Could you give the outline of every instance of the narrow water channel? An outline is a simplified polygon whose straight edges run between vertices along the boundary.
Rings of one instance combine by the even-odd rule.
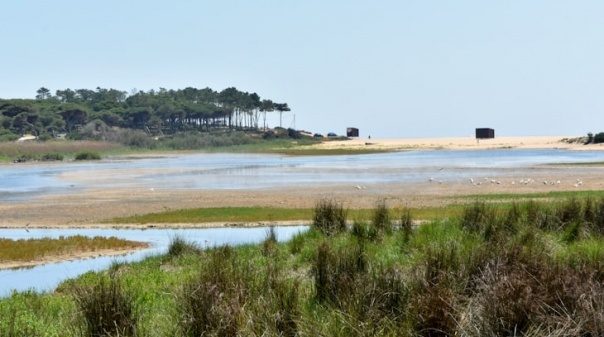
[[[23,229],[0,229],[0,236],[14,240],[46,237],[53,238],[81,235],[90,237],[101,236],[109,237],[113,236],[124,239],[149,243],[151,248],[123,256],[110,256],[48,264],[25,269],[0,270],[0,296],[7,296],[13,291],[33,290],[38,291],[51,291],[63,281],[80,275],[89,271],[96,271],[106,269],[114,262],[129,262],[140,261],[146,257],[165,253],[172,239],[176,237],[182,237],[203,247],[213,247],[225,245],[237,245],[257,243],[266,238],[270,227],[257,227],[255,228],[217,228],[195,229],[147,229],[143,230],[127,229],[31,229],[27,231]],[[278,241],[287,241],[296,233],[307,230],[307,226],[274,226]]]

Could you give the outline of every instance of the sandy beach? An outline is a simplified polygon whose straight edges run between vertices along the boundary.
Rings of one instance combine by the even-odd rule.
[[[369,149],[402,150],[439,149],[462,150],[473,150],[506,148],[529,149],[548,149],[589,150],[604,150],[604,144],[595,144],[585,145],[579,142],[571,141],[577,139],[581,136],[533,136],[531,137],[498,137],[491,139],[476,139],[475,137],[415,138],[385,139],[356,139],[341,141],[333,141],[325,142],[313,147],[320,148],[326,148],[333,149],[337,148],[354,149]]]

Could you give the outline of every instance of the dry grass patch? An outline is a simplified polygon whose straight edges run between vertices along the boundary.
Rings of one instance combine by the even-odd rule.
[[[40,260],[55,256],[62,256],[87,252],[93,252],[107,250],[126,250],[143,248],[149,246],[145,243],[129,241],[112,237],[92,237],[80,236],[62,237],[62,236],[57,239],[46,238],[38,239],[18,240],[0,239],[0,263],[19,262],[26,262]]]
[[[50,153],[54,153],[66,155],[73,155],[85,151],[100,152],[102,153],[116,150],[122,147],[121,145],[113,143],[90,141],[48,141],[46,142],[6,142],[0,143],[0,154],[10,158],[19,158],[25,156],[25,157],[38,158]]]

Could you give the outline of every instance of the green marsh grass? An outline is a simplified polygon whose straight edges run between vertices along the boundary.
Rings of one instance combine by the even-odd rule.
[[[550,200],[574,198],[582,199],[591,197],[596,198],[604,197],[604,191],[598,190],[582,190],[580,191],[555,191],[539,193],[496,193],[488,194],[466,195],[457,197],[457,199],[463,199],[472,201],[476,200],[485,201],[503,201],[512,200],[516,201],[521,200],[530,200],[532,199],[544,201]]]
[[[235,247],[214,247],[201,250],[183,249],[172,257],[154,256],[133,264],[116,264],[106,271],[90,272],[76,279],[66,281],[53,293],[26,296],[16,293],[0,301],[0,311],[15,322],[28,322],[32,335],[82,336],[78,329],[82,311],[71,295],[74,289],[92,289],[104,280],[119,279],[119,286],[134,309],[137,333],[147,336],[219,336],[223,335],[268,336],[496,336],[500,335],[533,336],[600,336],[604,334],[604,236],[593,225],[601,199],[593,198],[589,203],[584,199],[570,199],[547,202],[534,201],[483,205],[480,200],[457,209],[454,215],[412,226],[402,225],[408,219],[404,210],[386,210],[402,224],[374,239],[368,234],[373,225],[373,210],[349,223],[345,228],[325,233],[320,227],[312,227],[285,243],[279,243],[269,230],[262,243]],[[0,324],[0,329],[18,327],[7,320]]]
[[[141,223],[191,223],[214,222],[221,222],[226,223],[268,221],[289,221],[305,219],[309,219],[312,213],[312,209],[258,207],[219,207],[217,208],[210,208],[188,209],[160,212],[121,218],[108,219],[106,222],[112,223],[128,224]]]
[[[299,221],[307,223],[311,220],[316,209],[306,208],[251,207],[217,207],[215,208],[202,208],[175,210],[137,215],[128,217],[107,219],[104,223],[131,224],[168,223],[209,223],[213,222],[228,223],[274,221]],[[414,219],[431,220],[444,217],[455,216],[463,206],[459,205],[452,205],[444,207],[404,209],[404,212],[408,212],[409,216]],[[348,217],[354,219],[363,219],[370,220],[374,211],[373,209],[348,209],[347,212]],[[396,215],[401,210],[395,209],[391,211]]]

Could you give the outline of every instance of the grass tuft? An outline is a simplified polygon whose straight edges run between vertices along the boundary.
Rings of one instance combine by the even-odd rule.
[[[319,229],[324,234],[330,236],[345,231],[347,224],[347,213],[344,209],[342,204],[332,200],[321,199],[314,207],[312,227]]]
[[[108,280],[103,277],[99,283],[91,287],[77,287],[74,291],[74,300],[82,316],[84,323],[82,334],[85,336],[95,337],[108,336],[137,336],[137,328],[139,317],[138,311],[135,306],[135,300],[133,295],[125,290],[119,281],[115,279]]]
[[[193,242],[191,242],[186,239],[181,235],[176,235],[175,237],[171,238],[170,243],[168,247],[167,256],[171,258],[175,258],[181,256],[185,254],[198,254],[201,250],[197,244]]]

